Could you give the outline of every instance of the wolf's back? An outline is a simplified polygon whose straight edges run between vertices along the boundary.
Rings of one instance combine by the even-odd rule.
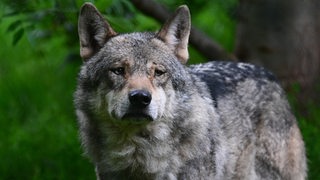
[[[228,172],[232,172],[237,171],[237,177],[241,179],[248,177],[255,177],[248,174],[252,173],[256,175],[258,179],[303,179],[306,175],[306,160],[304,146],[295,118],[292,113],[288,103],[284,92],[276,80],[275,76],[267,70],[261,67],[243,63],[223,62],[208,62],[210,63],[190,66],[190,72],[205,82],[213,100],[216,111],[220,117],[219,121],[224,134],[228,142],[230,153],[241,158],[230,158],[227,166]],[[248,172],[248,168],[252,170],[256,172]],[[248,161],[253,158],[252,162]]]
[[[219,97],[222,97],[228,94],[236,92],[236,86],[247,80],[254,80],[257,84],[259,89],[263,88],[263,84],[267,84],[271,82],[275,82],[277,81],[274,75],[263,67],[257,66],[251,64],[241,63],[228,62],[218,61],[213,61],[208,63],[190,66],[191,73],[197,76],[207,84],[213,99],[215,100]],[[247,87],[250,88],[256,88],[254,87]]]

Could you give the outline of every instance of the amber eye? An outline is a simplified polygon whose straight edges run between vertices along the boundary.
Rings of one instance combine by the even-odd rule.
[[[116,67],[118,68],[114,68],[110,69],[110,71],[117,75],[124,75],[125,73],[125,68],[123,67]]]
[[[156,69],[154,73],[154,76],[157,77],[161,76],[161,75],[165,74],[165,71],[157,69]]]

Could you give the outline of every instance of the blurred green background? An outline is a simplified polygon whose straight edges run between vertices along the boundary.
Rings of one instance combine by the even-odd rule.
[[[2,0],[0,4],[0,179],[95,179],[94,170],[88,159],[83,156],[78,137],[77,126],[73,105],[73,93],[75,89],[77,73],[82,62],[78,54],[79,50],[77,31],[77,20],[79,8],[85,2],[81,0],[54,0],[50,1],[38,0]],[[202,30],[218,42],[228,51],[232,53],[235,39],[235,13],[236,0],[220,0],[210,1],[200,0],[187,3],[192,13],[192,21],[195,26]],[[309,179],[317,179],[320,175],[320,142],[316,139],[319,135],[320,119],[320,108],[312,99],[302,111],[298,101],[293,97],[300,91],[298,86],[289,95],[289,99],[297,117],[306,143],[309,167]],[[93,2],[103,14],[107,14],[108,20],[116,31],[121,32],[144,31],[154,31],[161,27],[159,23],[135,9],[129,0],[98,0]],[[182,0],[161,0],[160,2],[173,10],[179,5],[187,2]],[[191,63],[203,62],[204,58],[191,47]]]

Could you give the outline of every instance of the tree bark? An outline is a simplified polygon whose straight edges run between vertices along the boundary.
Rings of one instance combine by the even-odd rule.
[[[239,14],[237,34],[237,40],[235,54],[239,59],[264,66],[273,71],[277,76],[285,88],[290,88],[294,83],[299,83],[303,90],[311,90],[319,74],[320,58],[319,23],[319,13],[318,8],[320,3],[315,0],[306,0],[308,1],[297,0],[240,0],[239,9]]]

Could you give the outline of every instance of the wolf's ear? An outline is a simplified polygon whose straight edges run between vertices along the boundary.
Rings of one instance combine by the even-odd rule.
[[[85,3],[81,8],[79,17],[78,26],[78,31],[80,42],[80,56],[84,59],[82,60],[86,60],[91,57],[101,48],[102,48],[106,41],[113,36],[117,34],[99,12],[95,6],[90,3]]]
[[[182,5],[176,10],[174,14],[163,26],[157,34],[157,37],[163,40],[171,49],[182,63],[185,64],[187,61],[189,57],[188,48],[188,41],[190,33],[191,26],[190,13],[188,8],[186,5]]]

